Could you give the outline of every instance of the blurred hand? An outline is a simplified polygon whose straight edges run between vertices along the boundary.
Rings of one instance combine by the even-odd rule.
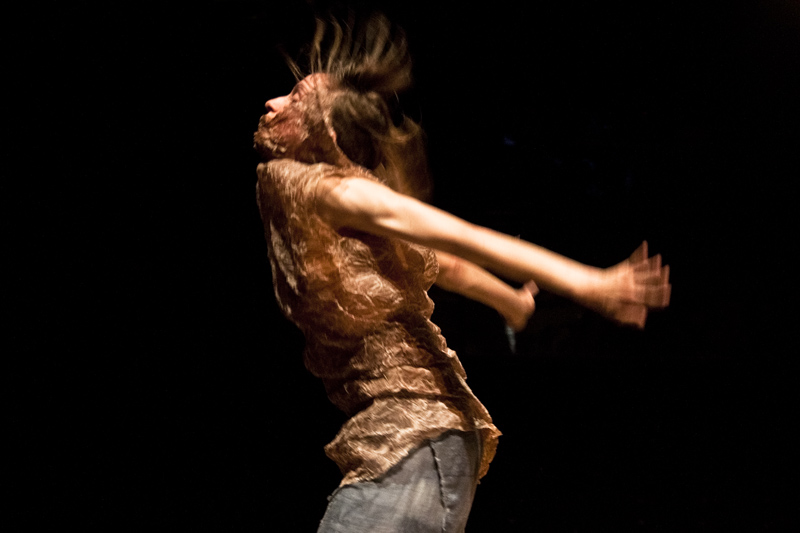
[[[644,327],[648,312],[652,309],[660,309],[669,306],[671,291],[669,280],[669,266],[662,266],[660,254],[649,258],[646,240],[629,258],[615,266],[600,270],[598,276],[590,285],[586,294],[578,299],[579,303],[622,325],[630,325],[640,328]]]
[[[516,332],[523,330],[526,326],[529,319],[535,311],[535,302],[534,297],[540,291],[532,279],[522,287],[515,291],[518,297],[518,301],[513,310],[503,315],[507,325]]]

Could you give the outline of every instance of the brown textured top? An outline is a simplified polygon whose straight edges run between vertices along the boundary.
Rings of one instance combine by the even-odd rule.
[[[320,180],[345,176],[344,169],[324,164],[309,165],[286,159],[259,165],[257,195],[269,249],[275,293],[283,313],[300,328],[306,337],[305,366],[323,381],[330,400],[350,417],[332,442],[325,447],[326,454],[338,464],[344,476],[342,485],[379,477],[425,440],[449,430],[479,430],[484,440],[480,477],[486,474],[500,435],[487,411],[467,386],[465,373],[455,353],[447,347],[438,327],[429,320],[434,306],[426,293],[439,273],[434,251],[400,239],[384,238],[361,232],[337,232],[316,214],[315,191]],[[346,175],[378,180],[373,175],[360,168],[347,168]]]

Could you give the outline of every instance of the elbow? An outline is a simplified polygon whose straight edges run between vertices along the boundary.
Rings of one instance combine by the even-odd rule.
[[[436,252],[440,267],[439,274],[436,283],[445,290],[456,291],[463,290],[469,286],[469,274],[468,263],[458,257],[437,250]]]
[[[437,284],[444,282],[451,277],[454,271],[457,258],[440,250],[435,250],[437,260],[439,267],[437,280]]]

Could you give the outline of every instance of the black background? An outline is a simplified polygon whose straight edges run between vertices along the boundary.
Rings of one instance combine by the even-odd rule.
[[[468,219],[532,241],[590,264],[608,266],[626,257],[643,239],[672,266],[673,298],[670,309],[651,316],[644,332],[617,328],[565,301],[546,294],[512,355],[499,317],[490,310],[434,288],[435,320],[462,359],[472,386],[504,433],[495,462],[480,487],[470,522],[470,531],[780,531],[796,523],[797,478],[791,466],[789,435],[797,419],[789,367],[797,349],[787,342],[793,323],[794,180],[798,179],[800,14],[797,2],[499,2],[469,6],[463,2],[363,2],[356,7],[380,8],[406,29],[415,59],[415,88],[405,96],[406,110],[425,127],[436,188],[433,203]],[[296,54],[313,30],[312,9],[304,2],[207,1],[191,3],[38,2],[4,16],[6,86],[2,194],[9,265],[4,301],[9,308],[8,432],[12,516],[29,531],[47,524],[91,530],[314,531],[340,475],[321,450],[344,420],[301,364],[302,338],[277,310],[254,192],[256,159],[251,139],[266,98],[287,93],[294,82],[277,48]]]

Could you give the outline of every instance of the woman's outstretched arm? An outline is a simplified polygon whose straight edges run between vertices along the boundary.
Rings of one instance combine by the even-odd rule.
[[[569,298],[596,311],[617,322],[643,327],[649,309],[665,307],[669,303],[670,291],[668,267],[661,267],[660,255],[648,259],[646,242],[628,259],[613,267],[602,269],[585,265],[531,243],[467,222],[453,215],[412,198],[398,193],[379,183],[363,178],[343,178],[321,180],[317,193],[317,210],[320,216],[335,228],[350,228],[378,235],[398,237],[461,257],[507,278],[523,283],[533,279],[541,288]]]

